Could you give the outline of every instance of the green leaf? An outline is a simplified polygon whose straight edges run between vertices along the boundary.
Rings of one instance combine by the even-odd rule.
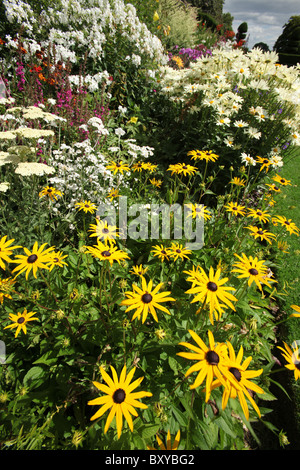
[[[45,354],[35,361],[34,360],[33,364],[44,364],[49,366],[53,364],[57,363],[57,358],[55,355],[53,358],[53,351],[47,351]]]
[[[24,377],[23,382],[25,387],[30,387],[34,386],[36,387],[40,385],[43,381],[43,376],[44,378],[45,371],[42,367],[38,366],[34,366],[28,371]]]
[[[140,428],[139,432],[142,438],[146,440],[148,440],[157,433],[160,427],[159,423],[155,425],[151,424],[147,424]]]
[[[171,404],[170,408],[176,419],[179,425],[179,426],[186,427],[188,423],[188,420],[184,413],[175,406],[176,405]]]

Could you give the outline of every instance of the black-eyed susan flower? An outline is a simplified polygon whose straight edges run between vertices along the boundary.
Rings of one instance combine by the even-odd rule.
[[[149,171],[151,173],[152,173],[157,169],[158,165],[150,162],[145,162],[145,169]]]
[[[119,197],[120,197],[118,189],[114,188],[111,188],[107,196],[106,197],[111,201],[116,198]]]
[[[47,242],[38,247],[38,242],[35,242],[31,251],[24,246],[23,249],[26,255],[16,255],[16,259],[12,262],[19,265],[13,269],[12,273],[17,272],[16,277],[22,273],[25,272],[26,279],[28,279],[28,276],[32,269],[35,279],[38,269],[44,269],[49,270],[49,266],[48,264],[52,262],[52,258],[54,253],[54,247],[50,247],[45,249]]]
[[[174,62],[176,66],[180,69],[184,67],[184,63],[182,59],[178,56],[173,56],[173,58],[172,56],[170,60],[172,64],[172,62]]]
[[[182,163],[178,163],[177,170],[177,174],[183,174],[184,176],[191,175],[195,174],[198,170],[198,168],[194,166],[188,164]]]
[[[149,267],[143,267],[142,264],[138,266],[138,265],[132,267],[132,271],[131,269],[130,273],[135,274],[139,276],[142,276],[147,272],[148,268]]]
[[[267,183],[266,182],[266,186],[268,186],[270,192],[279,193],[281,192],[281,188],[277,185],[274,183],[271,184]]]
[[[51,262],[49,264],[49,271],[51,272],[55,266],[63,267],[65,267],[63,266],[68,264],[64,261],[63,261],[66,257],[67,259],[67,255],[64,255],[63,252],[59,251],[53,253]]]
[[[179,429],[174,439],[173,444],[172,443],[171,434],[169,429],[167,433],[166,443],[165,445],[163,441],[162,440],[157,433],[156,438],[160,450],[178,450],[178,448],[180,441],[180,431]],[[147,445],[147,449],[150,450],[156,450],[156,448]]]
[[[239,215],[244,216],[245,214],[245,206],[240,205],[237,203],[229,202],[228,204],[224,206],[227,212],[230,212],[237,216]]]
[[[255,226],[249,226],[244,228],[248,228],[246,229],[250,230],[250,235],[254,237],[256,239],[260,239],[260,241],[266,241],[270,244],[272,244],[272,240],[276,238],[276,236],[272,233],[262,229],[262,228]]]
[[[157,323],[158,319],[156,309],[160,310],[170,315],[169,310],[160,303],[162,303],[176,300],[170,296],[171,292],[168,291],[158,292],[164,284],[160,283],[153,289],[153,280],[149,281],[148,285],[143,275],[141,278],[142,286],[141,288],[134,284],[132,286],[133,291],[125,292],[127,298],[120,303],[128,307],[125,312],[136,310],[132,318],[132,322],[135,318],[142,319],[143,324],[147,318],[149,311]]]
[[[220,156],[214,153],[210,150],[192,150],[187,153],[188,156],[191,156],[191,159],[196,161],[199,160],[204,160],[207,162],[212,161],[210,162],[215,162],[219,157]]]
[[[3,304],[4,298],[12,299],[12,297],[9,293],[1,292],[0,290],[0,304]]]
[[[60,197],[62,196],[62,192],[58,190],[55,187],[47,186],[40,191],[39,196],[40,198],[44,197],[48,198],[52,201],[56,200],[58,196]]]
[[[98,219],[96,219],[96,224],[90,224],[90,227],[88,231],[91,232],[90,238],[91,237],[96,237],[101,240],[107,241],[108,240],[115,240],[119,235],[117,232],[117,227],[113,225],[109,225],[107,221],[103,221]]]
[[[199,280],[202,276],[203,275],[200,267],[198,266],[192,266],[192,269],[191,269],[187,271],[183,271],[183,273],[188,274],[188,276],[187,281],[192,283],[192,286],[195,286]]]
[[[22,330],[24,334],[27,334],[27,329],[26,324],[31,321],[37,320],[39,319],[33,316],[37,313],[33,312],[27,312],[27,309],[24,309],[23,313],[17,312],[17,314],[9,313],[9,318],[12,322],[13,323],[9,325],[4,328],[5,329],[9,328],[11,329],[16,328],[15,336],[16,338],[21,330]]]
[[[89,213],[93,214],[97,208],[95,204],[90,201],[84,200],[86,201],[76,202],[75,205],[79,211],[83,211],[86,213],[90,212]]]
[[[11,292],[15,292],[13,288],[14,284],[15,284],[16,280],[11,278],[1,279],[0,280],[0,303],[3,304],[4,298],[12,299],[12,297],[10,294]]]
[[[236,186],[243,187],[245,186],[246,182],[246,180],[244,179],[242,179],[238,177],[234,177],[230,182],[230,184],[232,184]]]
[[[207,346],[194,330],[188,330],[194,341],[196,342],[197,346],[186,342],[179,343],[179,345],[186,347],[194,352],[180,352],[176,354],[188,360],[196,360],[197,362],[190,367],[185,374],[185,378],[194,372],[198,372],[196,378],[190,389],[194,389],[202,385],[203,382],[206,378],[206,387],[205,385],[206,396],[205,401],[207,402],[210,396],[214,377],[218,378],[221,384],[228,388],[228,383],[236,382],[233,376],[229,370],[230,367],[234,367],[236,364],[228,358],[227,344],[215,342],[213,334],[209,329],[208,332],[208,337],[209,345]]]
[[[267,173],[268,172],[271,165],[272,165],[272,161],[269,159],[265,157],[256,156],[256,162],[260,164],[260,170],[258,171],[263,171],[261,170],[265,169]]]
[[[158,180],[155,178],[151,178],[153,179],[149,179],[149,182],[154,186],[158,188],[160,188],[162,184],[162,180]]]
[[[152,393],[144,391],[133,392],[139,386],[144,377],[140,377],[133,382],[132,381],[136,368],[134,367],[127,373],[126,365],[125,367],[124,365],[119,378],[114,367],[111,366],[112,378],[101,366],[100,371],[102,377],[106,384],[95,381],[93,383],[96,388],[106,395],[93,399],[88,402],[88,405],[100,405],[99,410],[91,417],[91,421],[100,418],[106,411],[110,410],[105,424],[104,433],[106,433],[115,417],[116,421],[117,432],[118,438],[120,438],[123,425],[123,417],[124,417],[132,433],[133,431],[133,423],[132,416],[139,416],[135,408],[148,409],[147,405],[139,401],[142,398],[147,397],[151,397]]]
[[[288,363],[284,366],[289,370],[294,371],[294,376],[295,380],[296,380],[300,379],[300,352],[298,344],[295,341],[290,347],[287,343],[283,342],[284,346],[284,348],[280,346],[277,347],[282,351],[283,358],[284,357]]]
[[[179,164],[170,164],[167,170],[167,171],[171,171],[171,176],[173,176],[175,174],[179,174],[180,170],[180,168]]]
[[[289,316],[291,317],[295,317],[299,318],[300,316],[300,306],[294,304],[290,306],[295,312],[294,312]],[[296,312],[298,313],[295,313]]]
[[[145,162],[137,161],[139,162],[137,162],[132,165],[132,169],[134,172],[139,171],[137,172],[142,172],[142,171],[147,169],[147,164],[146,166]]]
[[[275,182],[280,184],[284,186],[291,185],[291,181],[284,178],[278,174],[275,174],[277,175],[272,178]]]
[[[89,253],[95,258],[97,258],[102,261],[108,261],[111,266],[115,260],[120,264],[121,261],[129,258],[128,254],[122,250],[119,250],[118,247],[112,244],[108,245],[102,242],[98,238],[97,243],[98,244],[91,247],[87,246],[85,247],[87,251],[84,253]]]
[[[270,278],[268,274],[268,267],[264,263],[266,262],[263,260],[259,261],[257,257],[253,258],[252,256],[247,257],[243,252],[241,257],[235,253],[235,256],[241,261],[233,263],[234,268],[232,271],[240,274],[237,278],[244,278],[248,279],[248,286],[251,286],[253,282],[255,283],[260,290],[262,290],[262,284],[264,284],[271,288],[270,283],[275,282],[275,280]]]
[[[273,226],[274,225],[280,224],[281,226],[286,228],[290,235],[294,234],[298,236],[299,236],[299,229],[296,225],[291,219],[287,219],[286,217],[277,215],[273,218],[272,219]]]
[[[119,172],[120,173],[123,175],[124,171],[126,172],[130,171],[130,169],[128,165],[122,161],[118,162],[112,162],[108,165],[105,168],[111,170],[114,174],[114,175]]]
[[[237,356],[236,355],[231,343],[227,342],[229,354],[229,358],[234,365],[229,367],[228,371],[235,380],[228,382],[228,383],[223,392],[222,399],[222,409],[224,410],[228,403],[229,397],[234,399],[238,398],[246,419],[249,420],[249,410],[246,398],[249,400],[259,417],[261,417],[260,411],[256,403],[251,394],[251,391],[255,393],[261,394],[265,393],[261,387],[249,380],[257,377],[262,374],[263,369],[255,371],[253,370],[247,370],[252,359],[251,356],[246,359],[242,362],[243,358],[243,347],[241,346]],[[218,379],[213,382],[211,388],[212,390],[222,385],[220,380]]]
[[[188,260],[190,254],[193,252],[182,245],[182,244],[173,242],[169,248],[168,251],[170,258],[174,259],[175,262],[178,258],[182,259],[187,258]]]
[[[289,253],[288,248],[289,250],[289,246],[287,242],[285,241],[279,240],[277,243],[277,245],[278,249],[284,253]]]
[[[212,316],[215,310],[219,311],[222,315],[224,304],[228,307],[235,311],[235,308],[232,302],[238,300],[228,291],[236,291],[233,287],[223,285],[228,281],[227,277],[221,279],[221,269],[217,269],[215,273],[211,266],[207,275],[202,267],[200,267],[201,276],[194,279],[194,285],[185,293],[191,294],[195,294],[195,296],[191,303],[198,302],[209,305],[210,315]]]
[[[210,211],[207,208],[207,207],[201,204],[195,204],[189,203],[191,204],[185,204],[185,205],[189,210],[187,217],[197,218],[201,219],[208,220],[210,219],[212,215]]]
[[[258,209],[249,208],[247,216],[252,218],[257,219],[261,222],[266,223],[269,221],[271,216],[266,211]]]
[[[4,261],[8,263],[12,263],[13,262],[11,258],[9,257],[13,254],[13,250],[14,250],[18,248],[22,248],[22,246],[10,246],[15,240],[13,239],[7,240],[7,235],[6,235],[1,238],[0,243],[0,267],[4,270],[6,269]]]
[[[153,256],[157,256],[162,262],[169,259],[169,248],[162,245],[157,245],[153,247],[153,250],[151,250],[151,253],[153,253]]]

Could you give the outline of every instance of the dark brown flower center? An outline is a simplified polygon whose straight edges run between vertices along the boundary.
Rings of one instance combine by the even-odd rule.
[[[176,253],[181,253],[181,250],[180,249],[176,249]]]
[[[256,232],[260,235],[263,235],[263,231],[262,230],[258,230],[258,232]]]
[[[111,256],[111,255],[110,251],[106,250],[102,252],[101,255],[105,257],[107,257]]]
[[[31,264],[33,264],[38,258],[39,257],[35,254],[30,255],[27,259],[27,262]]]
[[[146,294],[143,294],[141,299],[143,303],[147,303],[146,304],[151,302],[152,300],[152,295],[148,293],[144,293]]]
[[[290,225],[290,222],[287,221],[283,222],[287,225]]]
[[[254,276],[257,276],[258,274],[258,270],[254,269],[256,268],[251,268],[250,270],[249,268],[249,273]]]
[[[233,367],[228,370],[233,374],[233,375],[238,382],[241,380],[241,373],[237,368]]]
[[[109,231],[109,229],[107,228],[103,228],[102,232],[104,233],[108,233]]]
[[[207,287],[210,291],[215,292],[216,292],[218,288],[217,284],[211,281],[210,280],[207,284]]]
[[[123,389],[119,388],[114,393],[112,398],[115,403],[119,404],[123,402],[124,402],[126,395],[125,391]]]
[[[25,322],[25,318],[23,316],[19,318],[18,317],[17,323],[20,324],[24,323]]]
[[[206,357],[207,362],[211,365],[217,365],[219,362],[219,357],[217,353],[215,351],[209,350],[206,354],[205,359]]]
[[[262,215],[262,212],[258,211],[257,210],[257,215],[260,216]]]

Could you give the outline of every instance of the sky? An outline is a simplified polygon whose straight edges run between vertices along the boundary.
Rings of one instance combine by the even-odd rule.
[[[233,26],[233,30],[236,32],[239,25],[243,22],[247,22],[248,26],[248,33],[249,37],[248,46],[251,50],[255,43],[262,42],[266,43],[272,51],[275,42],[283,30],[284,25],[288,22],[289,18],[294,15],[300,15],[300,0],[225,0],[223,7],[223,14],[228,12],[234,17]]]

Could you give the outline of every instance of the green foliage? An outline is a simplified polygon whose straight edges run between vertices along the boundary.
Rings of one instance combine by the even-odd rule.
[[[283,55],[285,64],[288,59],[290,65],[300,61],[300,16],[292,16],[286,24],[284,25],[282,34],[278,38],[275,43],[274,48],[275,51]],[[287,58],[286,54],[290,55],[294,55],[294,57]]]
[[[167,48],[171,48],[173,46],[188,47],[195,42],[195,35],[197,28],[197,10],[189,5],[181,2],[178,0],[160,0],[158,10],[160,21],[163,25],[170,27],[169,33],[166,36],[165,41]]]
[[[260,43],[256,43],[253,47],[254,48],[258,48],[265,52],[270,52],[269,46],[266,43],[262,42],[258,42]]]
[[[222,22],[222,15],[224,0],[188,0],[189,4],[190,3],[200,11],[208,14],[215,18],[218,23]]]
[[[236,36],[236,40],[237,42],[241,41],[245,41],[247,34],[248,29],[248,25],[247,22],[244,22],[240,24],[237,30]]]

